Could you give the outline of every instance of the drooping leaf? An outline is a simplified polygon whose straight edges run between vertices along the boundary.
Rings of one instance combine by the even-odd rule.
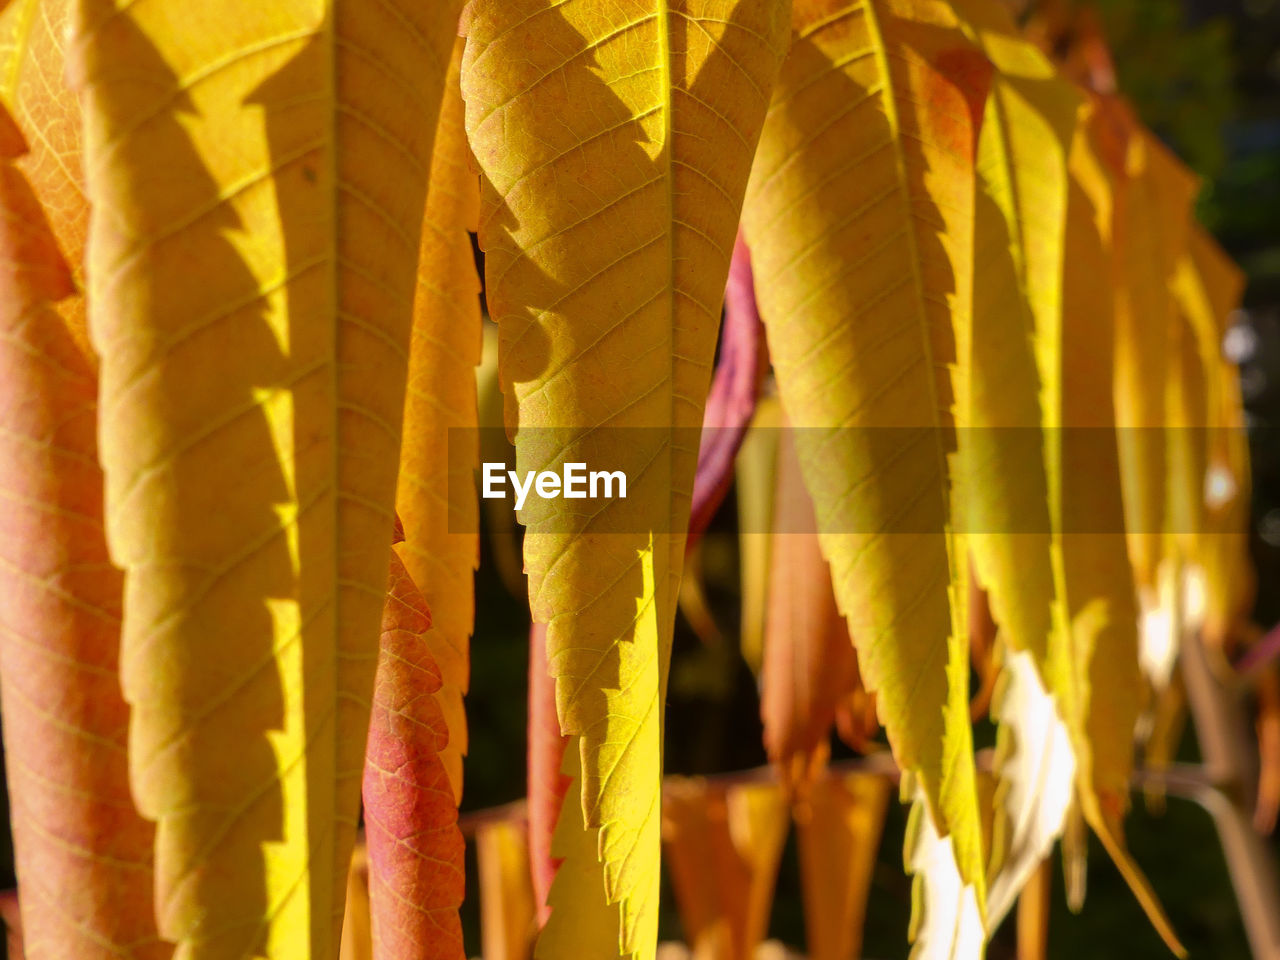
[[[519,820],[504,819],[482,824],[477,828],[475,840],[481,911],[482,954],[485,960],[527,960],[531,955],[537,923],[530,871],[527,823]]]
[[[1080,95],[1057,75],[1049,60],[1020,35],[1009,14],[994,0],[955,0],[967,30],[995,67],[978,149],[978,193],[975,222],[975,296],[972,329],[957,337],[965,389],[957,397],[957,418],[963,426],[958,443],[961,464],[957,493],[971,529],[966,541],[999,631],[1002,667],[991,707],[992,719],[999,724],[987,929],[993,931],[1061,833],[1072,791],[1077,761],[1066,724],[1071,640],[1061,550],[1061,362],[1064,256],[1068,200],[1068,155],[1081,103]]]
[[[860,956],[869,893],[886,812],[892,789],[889,779],[873,774],[850,774],[843,777],[828,776],[816,782],[807,805],[797,815],[798,840],[808,953],[812,960],[849,960]]]
[[[1072,799],[1076,772],[1076,758],[1070,732],[1058,710],[1058,699],[1048,691],[1030,651],[1006,650],[992,706],[992,719],[999,724],[995,766],[999,778],[994,796],[995,810],[991,843],[991,872],[988,899],[987,930],[993,932],[1051,851],[1063,828]]]
[[[778,783],[746,783],[716,786],[699,779],[669,778],[664,788],[663,827],[666,857],[685,934],[696,960],[752,960],[767,929],[780,856],[790,822],[785,793]]]
[[[547,626],[536,622],[530,626],[529,657],[527,754],[527,787],[529,860],[538,925],[544,925],[550,913],[548,896],[558,863],[552,856],[552,844],[558,821],[570,784],[562,772],[568,739],[562,735],[556,710],[555,681],[547,672],[546,642]]]
[[[789,432],[783,429],[779,444],[773,539],[770,556],[764,662],[761,680],[761,710],[766,751],[788,788],[804,796],[810,783],[821,773],[828,756],[831,731],[839,706],[854,691],[858,674],[856,658],[845,623],[836,606],[828,564],[821,554],[811,501],[804,487],[794,443]]]
[[[778,450],[782,417],[780,405],[775,394],[766,394],[758,403],[735,464],[735,496],[738,513],[740,580],[742,604],[739,646],[741,654],[754,673],[759,675],[763,668],[765,627],[773,532],[773,518]]]
[[[355,827],[391,532],[414,286],[432,140],[457,16],[456,5],[299,0],[252,6],[222,0],[198,5],[76,0],[67,60],[85,112],[85,167],[91,204],[88,274],[91,338],[102,359],[101,414],[108,545],[126,574],[121,671],[131,715],[129,772],[141,813],[156,821],[157,922],[181,959],[223,956],[335,956]]]
[[[1124,849],[1122,821],[1129,804],[1134,730],[1141,704],[1134,694],[1140,687],[1134,577],[1126,541],[1116,409],[1111,378],[1118,259],[1116,250],[1121,241],[1128,127],[1112,102],[1094,97],[1084,113],[1071,150],[1064,289],[1065,321],[1062,332],[1060,464],[1063,580],[1071,626],[1072,648],[1059,651],[1050,672],[1050,685],[1064,711],[1077,762],[1077,793],[1081,814],[1100,839],[1163,938],[1178,951],[1177,940],[1148,882]],[[1080,846],[1066,856],[1071,875],[1082,882]],[[1074,882],[1067,891],[1073,899],[1083,890]],[[1064,838],[1064,849],[1077,842]]]
[[[443,688],[441,672],[433,658],[442,643],[431,636],[435,629],[424,597],[408,573],[396,547],[392,551],[363,780],[363,800],[368,860],[374,960],[459,960],[465,956],[458,910],[465,892],[462,837],[457,824],[457,803],[443,755],[451,731],[439,695]]]
[[[1052,858],[1046,858],[1039,865],[1019,895],[1016,927],[1018,960],[1047,960],[1049,945],[1050,899],[1053,870]]]
[[[160,960],[171,952],[157,937],[152,912],[152,825],[139,817],[130,797],[126,753],[128,709],[120,693],[118,665],[122,578],[109,560],[103,530],[103,479],[97,460],[97,377],[56,306],[74,292],[72,276],[32,187],[13,163],[26,147],[10,115],[0,107],[0,394],[0,698],[3,702],[6,770],[26,952],[34,960],[61,958]]]
[[[471,8],[463,81],[469,139],[484,176],[479,237],[486,254],[486,301],[501,330],[501,376],[520,474],[607,458],[628,476],[627,498],[592,504],[588,511],[567,500],[525,504],[525,557],[533,619],[548,624],[548,664],[555,677],[560,729],[574,738],[567,753],[579,752],[582,777],[575,787],[588,840],[563,838],[567,852],[552,888],[552,912],[536,948],[539,957],[652,956],[656,943],[662,702],[697,452],[696,447],[742,192],[786,38],[787,6],[778,0],[699,0],[662,4],[479,0]],[[597,900],[617,916],[612,943],[584,938]],[[574,826],[567,802],[557,824],[557,841]],[[590,862],[570,862],[583,851]]]
[[[866,0],[803,0],[795,6],[793,46],[774,97],[744,208],[744,227],[783,407],[797,435],[797,447],[836,592],[899,765],[917,773],[930,814],[954,854],[975,917],[982,909],[983,864],[968,713],[969,663],[963,616],[963,551],[951,529],[949,483],[956,328],[969,323],[971,301],[974,161],[991,64],[965,39],[948,4]]]
[[[1239,373],[1234,363],[1224,355],[1222,346],[1243,293],[1244,275],[1204,230],[1193,226],[1187,253],[1179,263],[1174,288],[1180,309],[1193,330],[1205,376],[1207,443],[1207,475],[1204,479],[1204,529],[1199,541],[1193,577],[1203,595],[1203,609],[1195,612],[1204,641],[1220,648],[1228,644],[1234,628],[1251,610],[1255,586],[1248,545],[1250,485],[1248,442],[1244,428]]]
[[[354,849],[348,874],[347,893],[341,937],[339,960],[373,960],[372,924],[369,881],[369,869],[367,851],[363,843],[358,842]]]
[[[1067,155],[1081,99],[1070,85],[1056,77],[1053,65],[1020,34],[998,0],[955,0],[966,29],[995,66],[978,147],[978,190],[975,211],[973,322],[970,328],[958,325],[959,362],[967,375],[956,402],[961,463],[957,492],[970,530],[966,540],[1003,641],[1016,650],[1029,650],[1038,669],[1043,670],[1051,634],[1065,632],[1065,618],[1053,612],[1058,593],[1054,578],[1051,505],[1044,430],[1058,426],[1041,408],[1059,402],[1060,383],[1057,369],[1062,319],[1063,249],[1067,209]]]
[[[717,364],[708,393],[691,506],[690,539],[695,540],[702,534],[724,497],[733,478],[733,466],[755,409],[761,383],[763,331],[756,305],[749,251],[740,235],[735,242],[725,294],[725,308]]]
[[[439,696],[450,734],[442,756],[458,801],[462,794],[462,759],[466,752],[467,730],[463,701],[469,678],[469,640],[474,618],[474,572],[478,559],[478,509],[472,473],[479,461],[476,368],[480,361],[482,337],[479,288],[468,229],[474,230],[478,213],[478,179],[470,167],[458,78],[463,44],[458,39],[450,61],[435,139],[419,257],[396,506],[404,525],[405,541],[401,551],[409,574],[422,591],[432,615],[433,638],[442,644],[432,652],[444,684]]]
[[[1129,111],[1118,105],[1117,117],[1129,127],[1125,157],[1125,187],[1118,203],[1116,254],[1120,268],[1116,296],[1115,397],[1127,531],[1143,619],[1142,658],[1148,676],[1158,688],[1166,682],[1176,648],[1171,604],[1181,588],[1170,533],[1169,458],[1169,389],[1178,369],[1176,332],[1179,322],[1173,288],[1178,263],[1187,248],[1192,203],[1199,188],[1198,180],[1151,133],[1140,126]]]

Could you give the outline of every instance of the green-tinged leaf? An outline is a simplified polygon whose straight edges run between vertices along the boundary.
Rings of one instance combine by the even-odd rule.
[[[141,813],[156,821],[157,923],[179,958],[335,956],[355,827],[391,532],[413,297],[432,140],[458,12],[455,5],[294,0],[272,3],[76,0],[67,59],[85,112],[85,165],[91,209],[88,272],[91,338],[101,357],[101,432],[108,545],[126,574],[121,670],[130,719],[130,782]]]
[[[954,856],[973,915],[981,913],[984,867],[968,715],[969,662],[963,609],[967,575],[949,512],[949,459],[954,418],[957,329],[970,324],[975,155],[991,64],[965,38],[949,4],[931,2],[802,0],[795,6],[793,46],[774,97],[749,188],[743,221],[782,402],[792,426],[840,609],[848,619],[866,686],[874,693],[895,757],[904,769],[917,773],[930,816]]]
[[[779,0],[682,0],[668,4],[477,0],[471,9],[463,81],[468,133],[484,177],[479,237],[486,254],[486,301],[501,330],[500,371],[520,475],[576,461],[625,471],[628,497],[584,505],[554,499],[525,504],[525,558],[533,617],[548,624],[548,665],[556,679],[559,722],[580,756],[582,774],[558,821],[556,841],[568,854],[551,889],[551,915],[536,948],[539,957],[652,957],[656,945],[662,704],[700,427],[743,188],[787,36],[787,5]],[[602,911],[617,917],[612,946],[591,938],[581,917]],[[580,810],[588,838],[574,837],[570,809]]]

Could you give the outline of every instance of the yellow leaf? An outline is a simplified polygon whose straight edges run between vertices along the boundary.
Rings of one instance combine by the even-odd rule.
[[[1129,129],[1125,159],[1125,189],[1118,195],[1116,251],[1120,266],[1116,315],[1115,392],[1127,531],[1144,616],[1149,616],[1161,606],[1156,595],[1162,562],[1172,558],[1164,536],[1169,526],[1169,499],[1167,490],[1169,389],[1177,382],[1175,329],[1178,321],[1172,289],[1177,265],[1187,246],[1192,203],[1199,188],[1198,179],[1124,109],[1119,116]]]
[[[85,168],[92,207],[88,266],[91,338],[102,359],[101,426],[109,547],[126,574],[121,673],[131,715],[129,760],[133,793],[142,814],[156,821],[157,923],[179,959],[251,956],[332,958],[336,953],[357,810],[390,539],[416,265],[435,121],[457,17],[455,6],[290,0],[271,4],[80,1],[73,19],[68,62],[85,111]]]
[[[474,572],[478,559],[478,508],[472,476],[479,459],[476,366],[480,363],[482,338],[479,287],[468,229],[475,229],[479,199],[479,180],[470,167],[458,80],[463,43],[458,40],[450,63],[435,141],[419,259],[396,504],[406,537],[401,549],[406,568],[426,599],[432,615],[433,656],[441,672],[442,687],[437,696],[448,724],[449,742],[441,756],[459,802],[462,794],[462,759],[467,747],[467,729],[463,703],[469,676],[469,640],[474,619]]]
[[[970,323],[975,144],[991,65],[963,36],[950,5],[932,2],[799,0],[794,15],[795,40],[775,94],[744,207],[744,227],[757,276],[771,278],[757,289],[783,406],[796,432],[798,451],[839,603],[899,765],[918,774],[930,815],[953,852],[970,897],[982,905],[983,863],[968,712],[969,663],[962,608],[967,582],[948,510],[948,437],[953,424],[956,329]]]
[[[527,960],[531,955],[536,922],[527,837],[527,823],[523,821],[501,820],[480,825],[475,840],[481,910],[482,955],[487,960]]]
[[[57,309],[90,364],[96,367],[97,358],[89,347],[85,320],[84,275],[84,248],[89,216],[81,169],[81,119],[79,105],[67,82],[64,69],[64,47],[73,0],[15,0],[0,16],[0,93],[29,142],[29,150],[16,164],[27,175],[47,212],[49,224],[69,264],[77,291],[59,302]]]
[[[1205,378],[1207,442],[1204,488],[1204,536],[1200,537],[1195,575],[1203,589],[1203,609],[1198,611],[1202,636],[1217,647],[1227,643],[1234,627],[1249,614],[1253,602],[1254,576],[1249,558],[1248,535],[1250,489],[1249,459],[1238,372],[1234,363],[1223,355],[1221,345],[1243,292],[1243,274],[1202,228],[1192,227],[1188,251],[1179,263],[1174,290],[1181,311],[1193,329]]]
[[[527,503],[520,519],[529,527],[524,549],[533,619],[549,624],[547,645],[561,728],[574,738],[568,752],[580,754],[579,804],[565,803],[556,837],[570,854],[551,889],[551,915],[536,948],[540,957],[654,956],[657,926],[662,703],[700,427],[741,197],[787,34],[786,4],[777,0],[682,0],[668,4],[477,0],[471,10],[463,80],[469,138],[484,177],[479,239],[486,252],[486,297],[501,334],[500,373],[521,476],[574,461],[627,474],[627,497],[583,505],[551,499]],[[581,918],[606,902],[617,905],[613,944],[588,940]],[[563,835],[579,806],[591,843]]]
[[[1071,648],[1062,557],[1062,390],[1060,365],[1063,324],[1063,276],[1068,197],[1068,154],[1082,97],[1056,74],[1051,62],[1019,34],[1008,13],[993,0],[956,0],[955,7],[995,68],[979,144],[973,325],[970,338],[957,337],[962,367],[968,365],[967,392],[957,398],[958,417],[964,425],[958,444],[963,465],[957,491],[972,531],[966,539],[998,627],[1003,665],[990,712],[999,726],[986,930],[993,932],[1062,831],[1077,768],[1068,723],[1072,679],[1061,672]]]
[[[1124,848],[1121,822],[1128,807],[1133,758],[1133,735],[1140,705],[1135,693],[1143,683],[1139,667],[1134,579],[1125,537],[1125,512],[1120,490],[1120,460],[1116,436],[1117,414],[1111,379],[1117,261],[1127,129],[1114,104],[1096,97],[1085,110],[1068,159],[1071,176],[1067,223],[1061,370],[1061,485],[1062,575],[1071,627],[1071,647],[1054,650],[1048,676],[1071,734],[1077,765],[1077,794],[1084,819],[1096,832],[1166,942],[1179,952],[1178,942],[1151,888]]]
[[[1050,513],[1061,497],[1051,484],[1046,455],[1053,447],[1061,385],[1056,365],[1061,338],[1063,251],[1067,206],[1067,154],[1081,99],[1070,85],[1056,77],[1051,63],[1017,29],[997,0],[959,0],[954,4],[970,33],[995,66],[978,148],[972,329],[957,326],[958,363],[967,369],[966,392],[957,397],[957,418],[963,427],[958,442],[963,465],[956,492],[971,532],[966,539],[1003,640],[1015,650],[1027,650],[1043,672],[1051,633],[1066,631],[1065,618],[1054,607],[1059,590],[1055,581]]]
[[[738,516],[740,577],[742,604],[739,646],[741,654],[755,675],[760,675],[763,663],[773,519],[776,469],[781,411],[776,395],[770,394],[761,397],[735,462],[735,498]]]

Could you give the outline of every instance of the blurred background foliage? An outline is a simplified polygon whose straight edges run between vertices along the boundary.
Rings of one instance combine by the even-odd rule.
[[[1280,0],[1030,0],[1021,4],[1024,17],[1093,8],[1114,51],[1118,86],[1145,120],[1203,179],[1198,215],[1248,273],[1247,308],[1229,348],[1241,366],[1254,457],[1254,550],[1259,569],[1257,622],[1267,628],[1280,620],[1280,446],[1269,426],[1280,423]],[[703,542],[698,559],[712,625],[677,621],[667,716],[666,770],[678,774],[709,774],[765,764],[756,680],[738,650],[741,601],[732,491]],[[523,796],[528,610],[511,575],[516,534],[504,524],[483,538],[471,693],[467,701],[472,735],[463,810],[482,810]],[[1138,795],[1125,830],[1133,851],[1155,886],[1193,958],[1232,960],[1250,955],[1217,835],[1207,814],[1192,803],[1170,797],[1163,811],[1150,811]],[[1062,893],[1061,864],[1056,865],[1050,925],[1050,958],[1076,960],[1081,957],[1168,960],[1169,955],[1100,845],[1090,845],[1087,901],[1081,915],[1069,913]],[[907,808],[891,803],[868,909],[864,954],[869,958],[905,958],[912,883],[903,873],[902,844]],[[770,935],[796,947],[805,944],[799,873],[793,836],[782,859]],[[464,918],[469,953],[479,954],[478,893],[472,859]],[[1012,923],[1007,921],[988,949],[991,960],[1008,960],[1016,955]],[[682,938],[671,889],[666,886],[662,914],[662,937]],[[1194,732],[1187,729],[1176,758],[1191,762],[1198,760]],[[978,746],[991,746],[995,732],[985,721],[977,732]],[[832,759],[853,755],[834,737]]]

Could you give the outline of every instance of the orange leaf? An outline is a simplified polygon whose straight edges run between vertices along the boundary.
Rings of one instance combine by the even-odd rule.
[[[750,960],[767,929],[778,865],[789,823],[783,790],[774,783],[748,783],[716,787],[700,779],[671,778],[664,788],[663,833],[666,854],[681,916],[695,960]]]
[[[807,938],[811,960],[845,960],[859,956],[870,885],[891,788],[889,780],[871,774],[852,774],[842,778],[829,777],[815,783],[806,819],[797,823]]]
[[[453,791],[440,754],[447,744],[447,726],[436,696],[441,687],[440,672],[431,655],[431,619],[426,603],[393,547],[363,784],[375,958],[389,960],[450,960],[464,956],[458,909],[464,895],[463,848]]]
[[[152,913],[151,850],[153,830],[133,809],[125,757],[128,717],[117,674],[122,579],[109,560],[103,532],[103,478],[96,459],[97,383],[93,370],[54,305],[73,292],[71,273],[58,251],[49,222],[30,186],[12,162],[26,149],[11,117],[0,109],[0,293],[0,678],[15,847],[28,956],[35,958],[163,958],[170,949],[157,941]]]
[[[530,866],[539,925],[545,924],[550,912],[547,899],[559,862],[551,853],[552,839],[563,802],[571,781],[561,770],[568,738],[562,735],[556,711],[555,682],[547,670],[546,647],[547,625],[534,622],[530,629],[528,697],[528,729],[527,786],[529,825],[528,837]]]
[[[789,431],[783,431],[779,449],[770,581],[765,630],[761,704],[765,745],[771,762],[777,765],[786,784],[801,789],[817,775],[826,757],[830,732],[839,704],[854,691],[858,675],[854,651],[844,620],[837,608],[828,565],[821,553],[812,504],[803,484],[799,461]]]

